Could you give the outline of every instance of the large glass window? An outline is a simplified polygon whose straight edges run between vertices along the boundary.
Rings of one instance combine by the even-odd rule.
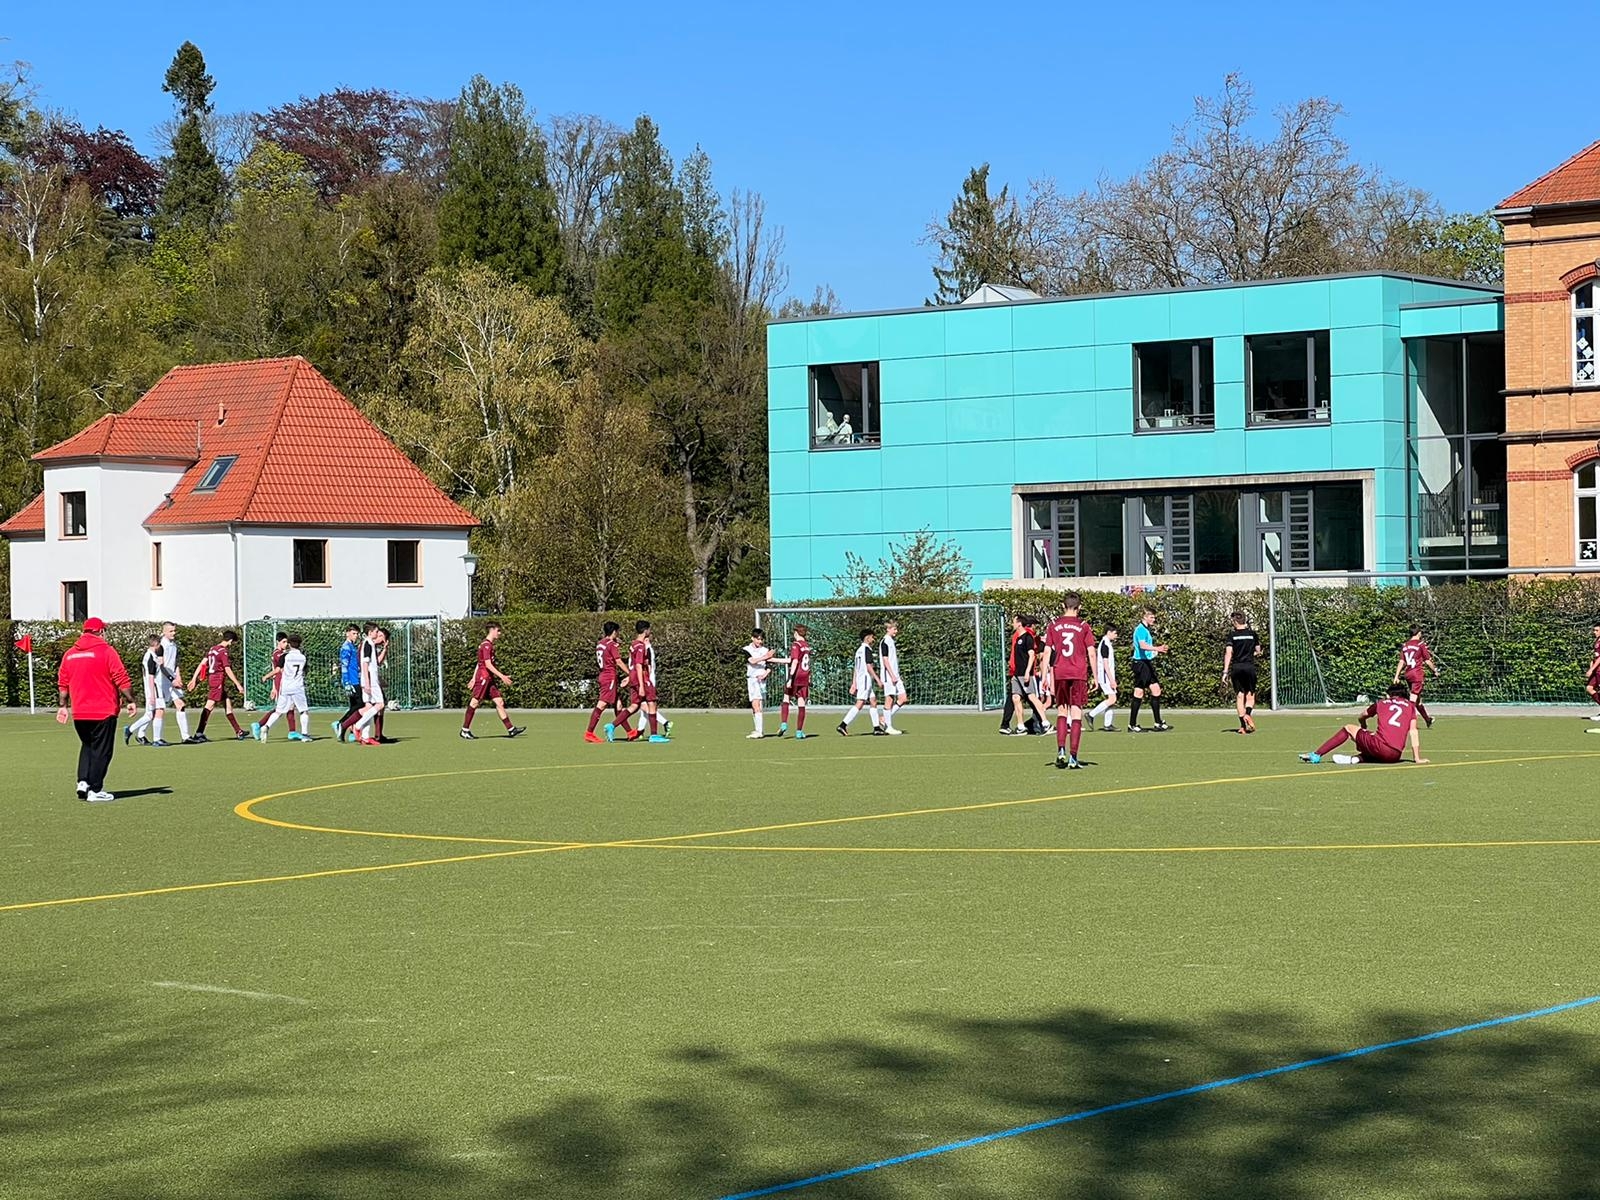
[[[1027,578],[1118,576],[1123,575],[1123,504],[1121,496],[1092,493],[1083,496],[1034,500],[1025,503],[1026,543],[1024,572]]]
[[[1581,386],[1593,385],[1597,382],[1596,365],[1595,336],[1596,313],[1594,285],[1591,281],[1576,288],[1572,292],[1573,326],[1574,384]]]
[[[1418,340],[1409,344],[1412,424],[1410,467],[1413,477],[1412,527],[1418,566],[1427,569],[1499,568],[1507,564],[1505,445],[1498,439],[1505,425],[1503,338],[1499,335],[1472,335],[1467,337]]]
[[[1600,561],[1600,533],[1597,529],[1597,521],[1600,517],[1600,493],[1597,489],[1597,462],[1591,461],[1575,471],[1576,503],[1576,562],[1593,564]]]
[[[322,586],[328,584],[327,541],[319,539],[294,539],[292,552],[293,564],[293,583],[297,586]]]
[[[82,491],[61,492],[61,538],[81,538],[87,536],[87,516],[86,493]]]
[[[813,449],[863,448],[877,446],[881,442],[879,380],[880,370],[877,362],[811,366],[810,370],[811,416],[813,428],[811,445]]]
[[[420,584],[420,540],[389,540],[387,554],[388,564],[388,582],[390,586],[414,586]]]
[[[1211,340],[1153,343],[1134,346],[1135,363],[1136,431],[1165,431],[1214,427],[1213,349]]]
[[[1246,339],[1250,423],[1328,421],[1330,413],[1330,359],[1328,330],[1293,334],[1256,336]]]
[[[88,585],[86,581],[66,581],[61,584],[62,610],[62,620],[71,624],[77,624],[87,620],[89,615],[88,606]]]

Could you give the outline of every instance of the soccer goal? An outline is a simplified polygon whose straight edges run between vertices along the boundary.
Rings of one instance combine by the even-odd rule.
[[[243,668],[240,673],[251,703],[264,705],[270,696],[270,684],[261,678],[269,669],[279,633],[299,633],[307,660],[305,677],[308,701],[313,708],[345,708],[347,692],[340,675],[340,651],[349,624],[365,627],[367,618],[351,619],[266,619],[247,622],[243,627]],[[441,638],[441,616],[374,618],[390,632],[388,656],[380,669],[386,695],[399,707],[417,710],[443,707],[443,648]]]
[[[811,704],[849,706],[853,661],[863,630],[869,628],[881,638],[885,624],[891,620],[898,623],[897,650],[910,701],[920,707],[1000,708],[1005,696],[1005,613],[1000,605],[973,603],[944,605],[783,608],[756,609],[757,621],[765,632],[767,645],[786,655],[797,625],[807,625],[812,653]],[[774,667],[766,693],[774,702],[787,682],[787,667]]]
[[[1600,569],[1578,567],[1555,570],[1522,569],[1418,572],[1277,574],[1268,578],[1268,646],[1273,708],[1357,703],[1360,696],[1377,697],[1392,682],[1399,650],[1413,624],[1420,629],[1443,672],[1427,679],[1427,698],[1441,702],[1510,705],[1587,703],[1583,677],[1594,653],[1593,627],[1600,622]]]

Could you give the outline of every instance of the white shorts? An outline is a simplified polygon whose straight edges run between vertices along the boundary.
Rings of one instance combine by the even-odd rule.
[[[281,692],[277,697],[275,711],[279,714],[285,714],[292,709],[301,713],[307,712],[309,707],[304,689],[299,689],[288,692]]]
[[[857,700],[867,700],[875,691],[875,685],[871,676],[865,673],[857,673],[853,681],[853,693]]]
[[[903,675],[893,681],[884,683],[884,693],[886,698],[891,697],[903,698],[907,696]]]
[[[367,706],[385,703],[384,698],[381,688],[374,688],[370,689],[364,688],[362,692],[363,705]]]
[[[172,686],[172,681],[163,676],[159,676],[153,702],[156,708],[163,708],[172,707],[178,694]]]
[[[750,702],[764,701],[764,680],[762,680],[747,676],[747,694]]]

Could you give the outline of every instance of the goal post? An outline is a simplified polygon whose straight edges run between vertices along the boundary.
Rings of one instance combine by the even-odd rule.
[[[1444,669],[1439,676],[1428,675],[1427,698],[1441,702],[1499,705],[1587,704],[1583,675],[1594,651],[1593,627],[1600,622],[1600,567],[1491,569],[1487,570],[1272,574],[1267,580],[1268,654],[1273,709],[1356,704],[1361,696],[1377,698],[1392,681],[1399,650],[1413,624],[1419,628]]]
[[[856,650],[863,630],[870,629],[881,638],[885,624],[892,620],[898,624],[897,651],[910,703],[918,707],[998,709],[1005,698],[1005,612],[999,604],[967,603],[945,605],[772,607],[756,608],[757,623],[766,634],[766,644],[781,655],[788,651],[796,625],[807,625],[812,655],[810,703],[816,706],[847,706],[854,702],[849,692]],[[788,667],[776,666],[768,680],[767,696],[775,702],[787,681]]]
[[[380,672],[386,695],[399,709],[433,709],[443,707],[443,676],[442,617],[437,615],[375,618],[261,619],[245,623],[242,629],[243,647],[241,676],[250,703],[265,706],[270,696],[271,683],[261,678],[271,667],[271,659],[279,634],[299,633],[307,661],[305,673],[307,697],[312,708],[344,709],[347,693],[340,674],[340,650],[348,627],[353,624],[364,629],[370,619],[389,630],[388,651]]]

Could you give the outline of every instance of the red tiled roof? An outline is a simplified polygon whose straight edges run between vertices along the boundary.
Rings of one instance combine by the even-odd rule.
[[[1600,141],[1596,141],[1553,169],[1509,196],[1498,205],[1497,209],[1512,209],[1566,204],[1593,201],[1600,203]]]
[[[26,505],[23,509],[0,525],[0,536],[8,538],[43,537],[45,524],[44,497],[42,492]]]
[[[48,463],[80,459],[161,459],[191,463],[195,460],[198,429],[196,420],[153,419],[137,416],[131,411],[123,414],[106,414],[73,436],[33,456],[35,460]]]
[[[408,528],[474,528],[479,522],[442,492],[310,364],[298,357],[174,368],[124,414],[104,417],[73,437],[35,457],[46,462],[75,458],[172,457],[189,465],[170,497],[143,522],[154,528],[227,524]],[[214,461],[226,455],[236,460],[213,491],[195,491]]]

